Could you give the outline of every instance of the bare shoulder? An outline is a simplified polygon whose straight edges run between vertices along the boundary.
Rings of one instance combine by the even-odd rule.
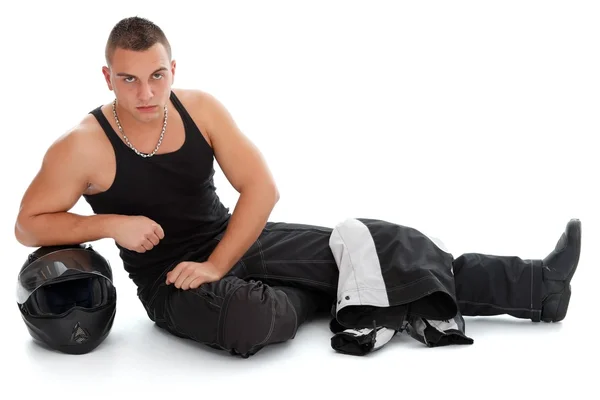
[[[94,160],[97,159],[98,146],[102,146],[102,138],[99,126],[92,115],[87,115],[81,121],[66,131],[53,142],[47,150],[44,156],[44,162],[51,164],[58,163],[71,165],[75,163],[81,168],[85,170],[87,166],[93,167]]]
[[[81,194],[92,194],[105,189],[109,186],[115,172],[115,156],[109,140],[93,115],[88,114],[54,141],[47,150],[44,156],[40,170],[32,183],[34,187],[41,186],[41,183],[56,182],[64,186],[68,184],[72,186],[74,192]]]
[[[199,112],[204,110],[204,107],[211,106],[218,102],[215,96],[208,92],[200,89],[177,88],[172,90],[182,102],[186,103],[185,106],[189,105],[193,107],[193,112]]]
[[[98,150],[99,137],[96,128],[91,120],[86,116],[77,124],[58,137],[48,148],[43,156],[40,168],[27,188],[22,198],[19,213],[19,220],[26,220],[31,216],[69,210],[88,188],[100,164]]]

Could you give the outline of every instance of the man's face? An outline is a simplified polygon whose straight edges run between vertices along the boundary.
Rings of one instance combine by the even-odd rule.
[[[136,51],[120,49],[115,50],[110,67],[103,67],[103,72],[110,91],[114,91],[118,103],[119,109],[129,113],[132,117],[141,122],[147,122],[163,118],[163,108],[168,102],[175,71],[175,61],[170,61],[166,49],[158,43],[146,51]]]

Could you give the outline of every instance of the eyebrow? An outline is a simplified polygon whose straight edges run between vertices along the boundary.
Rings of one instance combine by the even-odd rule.
[[[123,77],[137,77],[134,75],[123,72],[120,72],[116,74],[116,76]],[[158,69],[154,71],[153,71],[151,75],[161,71],[166,71],[167,69],[166,67],[162,67]]]

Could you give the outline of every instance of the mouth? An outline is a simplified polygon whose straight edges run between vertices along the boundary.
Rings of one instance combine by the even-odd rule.
[[[142,112],[151,112],[156,110],[157,108],[157,106],[145,106],[141,107],[136,107],[136,109]]]

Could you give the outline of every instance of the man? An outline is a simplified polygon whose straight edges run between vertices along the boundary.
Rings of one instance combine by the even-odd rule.
[[[535,321],[559,321],[565,318],[570,296],[570,282],[579,261],[581,226],[579,219],[570,220],[556,247],[542,260],[523,260],[517,257],[465,254],[456,259],[417,230],[385,221],[350,219],[335,228],[267,221],[279,197],[278,189],[258,149],[240,131],[224,106],[207,92],[172,88],[176,67],[167,38],[159,27],[146,19],[136,17],[120,20],[108,36],[103,73],[109,89],[115,92],[115,101],[92,110],[81,122],[49,147],[40,169],[23,196],[14,234],[21,244],[31,247],[83,243],[109,237],[115,241],[127,272],[138,288],[138,295],[150,318],[168,332],[246,357],[268,345],[293,339],[299,326],[318,311],[332,310],[333,348],[356,354],[381,346],[376,336],[384,330],[392,335],[404,329],[428,345],[444,344],[443,337],[455,335],[448,343],[471,343],[464,333],[461,315],[491,315],[506,314]],[[240,196],[233,212],[222,205],[213,185],[214,159]],[[84,217],[69,211],[83,195],[95,213]],[[357,258],[363,262],[350,265]]]

